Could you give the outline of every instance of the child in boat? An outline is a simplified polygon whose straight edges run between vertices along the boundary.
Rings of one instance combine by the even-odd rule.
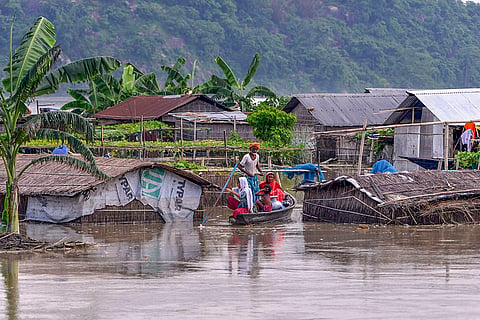
[[[256,195],[262,197],[254,203],[257,208],[257,211],[267,212],[271,212],[272,210],[272,200],[270,196],[271,189],[270,185],[266,184],[261,190],[256,193]]]

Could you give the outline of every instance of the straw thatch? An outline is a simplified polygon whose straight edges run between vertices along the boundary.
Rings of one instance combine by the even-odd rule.
[[[73,196],[105,182],[88,173],[76,170],[66,164],[62,164],[57,162],[47,162],[47,163],[35,165],[27,169],[19,180],[20,195],[24,196],[45,195]],[[96,158],[96,163],[100,170],[113,178],[120,176],[128,172],[143,168],[158,166],[172,172],[200,185],[205,186],[211,185],[208,181],[196,175],[167,165],[133,159],[107,158]],[[17,172],[22,169],[33,160],[43,155],[31,155],[21,154],[17,159]],[[6,174],[3,163],[4,162],[0,162],[0,195],[5,195],[5,188]]]
[[[425,171],[357,176],[343,176],[320,184],[307,186],[298,189],[305,191],[304,210],[304,219],[309,220],[352,223],[395,223],[416,224],[480,222],[480,187],[477,183],[480,179],[480,171],[474,170],[466,171]]]

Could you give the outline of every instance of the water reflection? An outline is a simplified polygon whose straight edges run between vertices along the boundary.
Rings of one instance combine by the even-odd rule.
[[[55,241],[60,239],[96,242],[98,246],[84,251],[31,254],[0,257],[4,285],[0,299],[0,318],[19,319],[153,319],[160,317],[170,319],[305,319],[330,318],[394,319],[415,318],[428,319],[449,318],[474,319],[480,310],[476,297],[480,259],[480,226],[423,226],[416,227],[372,226],[368,229],[359,229],[355,226],[297,222],[249,227],[228,227],[220,217],[201,228],[194,224],[87,225],[69,226],[32,224],[25,226],[29,236],[42,240]],[[66,297],[74,297],[73,302],[59,304]]]
[[[16,320],[17,316],[19,300],[18,277],[18,260],[13,256],[3,257],[1,264],[2,275],[4,280],[4,289],[6,301],[6,314],[9,320]]]
[[[83,241],[89,243],[97,243],[95,247],[83,252],[75,252],[71,254],[83,268],[93,272],[118,273],[128,275],[170,275],[172,271],[181,271],[188,270],[190,261],[196,258],[201,254],[198,228],[194,228],[193,223],[187,223],[151,224],[122,224],[65,226],[45,224],[28,224],[26,228],[28,236],[36,239],[54,242],[60,239],[67,241]]]

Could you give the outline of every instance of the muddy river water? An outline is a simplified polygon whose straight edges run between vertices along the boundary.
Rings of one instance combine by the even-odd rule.
[[[26,224],[27,233],[33,238],[54,241],[62,239],[96,242],[95,246],[85,251],[15,255],[1,255],[2,279],[0,283],[0,319],[476,319],[480,318],[480,299],[477,295],[480,288],[480,226],[424,226],[418,227],[380,226],[361,229],[354,225],[338,225],[301,222],[297,211],[293,223],[247,227],[231,227],[220,218],[213,219],[200,229],[198,223],[64,226],[40,224]]]

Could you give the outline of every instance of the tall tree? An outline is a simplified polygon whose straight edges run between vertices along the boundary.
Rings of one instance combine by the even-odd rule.
[[[18,213],[19,201],[19,191],[18,182],[25,170],[36,163],[43,163],[47,161],[57,161],[91,173],[103,179],[109,178],[96,167],[94,158],[91,152],[79,139],[64,130],[70,130],[85,134],[87,141],[93,140],[93,129],[85,119],[75,114],[68,112],[50,112],[26,117],[29,111],[25,103],[33,97],[54,92],[58,89],[61,83],[70,82],[81,82],[100,74],[113,71],[120,66],[120,61],[110,57],[96,57],[84,59],[67,64],[56,69],[52,69],[62,50],[56,44],[54,26],[49,20],[43,17],[39,17],[22,39],[18,47],[13,51],[12,39],[14,18],[10,26],[10,50],[8,66],[4,69],[8,75],[1,80],[4,87],[0,87],[0,117],[6,132],[0,135],[0,152],[6,171],[6,192],[2,217],[2,228],[15,233],[19,233]],[[16,162],[21,146],[28,141],[37,137],[66,141],[75,151],[80,153],[84,156],[84,160],[71,157],[52,155],[38,158],[30,163],[19,172],[17,172]],[[19,124],[20,119],[25,119],[24,124]]]
[[[241,111],[251,111],[253,108],[253,97],[275,97],[275,93],[267,87],[261,86],[256,86],[247,91],[248,86],[255,75],[260,62],[260,56],[258,51],[253,58],[245,77],[241,82],[234,73],[229,65],[219,56],[215,58],[215,62],[222,70],[224,78],[212,75],[210,80],[204,84],[201,90],[202,93],[213,94],[213,98],[220,101],[227,106],[233,106],[238,105]]]

